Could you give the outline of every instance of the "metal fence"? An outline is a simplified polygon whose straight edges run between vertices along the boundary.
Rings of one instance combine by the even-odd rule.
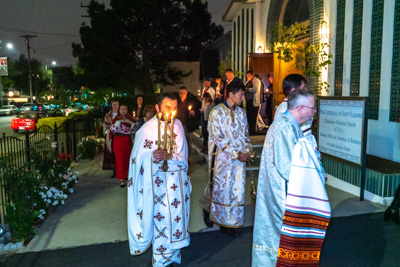
[[[69,119],[59,126],[55,123],[53,127],[45,125],[39,128],[36,132],[32,133],[26,132],[25,135],[19,138],[11,136],[6,136],[4,132],[0,140],[0,159],[6,158],[10,164],[12,168],[17,169],[22,168],[31,158],[31,154],[34,152],[43,156],[50,150],[52,142],[57,142],[58,153],[65,153],[72,156],[73,161],[77,161],[78,151],[77,152],[78,144],[83,137],[90,135],[95,135],[99,134],[102,117],[91,113],[86,114],[88,115],[75,119]],[[4,225],[5,219],[5,207],[8,202],[7,197],[7,191],[4,185],[3,171],[0,167],[0,223]]]

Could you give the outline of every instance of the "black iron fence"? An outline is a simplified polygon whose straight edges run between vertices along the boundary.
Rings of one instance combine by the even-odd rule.
[[[101,125],[103,118],[93,113],[88,114],[75,119],[68,119],[62,124],[58,126],[55,122],[53,127],[45,125],[39,128],[33,133],[27,132],[19,137],[7,136],[3,133],[0,139],[0,159],[6,158],[12,167],[16,169],[24,166],[31,158],[33,152],[42,156],[50,150],[52,142],[57,142],[58,153],[66,153],[66,155],[71,157],[73,161],[77,161],[78,151],[78,144],[83,137],[91,135],[98,135],[102,133]],[[7,193],[4,187],[3,171],[0,167],[0,223],[4,225],[5,207],[7,200]]]

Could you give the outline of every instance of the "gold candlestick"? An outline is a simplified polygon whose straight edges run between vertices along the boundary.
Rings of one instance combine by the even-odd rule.
[[[168,115],[169,115],[168,112],[164,118],[164,138],[163,149],[166,150],[167,150],[167,143],[168,145],[167,138],[167,131]]]
[[[174,117],[176,112],[174,110],[171,117],[171,128],[170,130],[171,138],[170,142],[171,140],[170,147],[170,153],[172,154],[174,143]]]
[[[158,149],[161,149],[161,121],[162,113],[159,113],[158,116],[158,141],[157,146],[158,144]]]

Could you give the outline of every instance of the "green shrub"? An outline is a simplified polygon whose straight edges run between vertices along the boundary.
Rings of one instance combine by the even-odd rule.
[[[65,132],[66,130],[66,126],[65,128],[67,117],[48,117],[46,118],[39,119],[36,125],[37,128],[39,132],[49,133],[53,132],[54,128],[54,124],[56,123],[58,130],[58,132]],[[51,129],[47,128],[50,127]]]
[[[104,140],[104,138],[97,138],[93,136],[89,136],[87,137],[83,137],[81,141],[78,145],[78,151],[81,156],[81,159],[88,159],[92,160],[95,156],[97,152],[101,152],[103,148]]]
[[[72,112],[68,114],[68,119],[74,119],[79,120],[85,117],[86,115],[87,117],[88,111],[79,111],[77,112]]]

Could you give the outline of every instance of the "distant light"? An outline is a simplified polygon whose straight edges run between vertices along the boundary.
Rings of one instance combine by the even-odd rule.
[[[52,65],[55,66],[57,64],[56,61],[52,61]]]
[[[14,92],[10,91],[9,93],[9,97],[13,97],[14,96]]]
[[[8,49],[13,49],[13,44],[9,43],[6,44],[8,45],[6,45]]]
[[[128,94],[124,93],[124,97],[125,96]]]

